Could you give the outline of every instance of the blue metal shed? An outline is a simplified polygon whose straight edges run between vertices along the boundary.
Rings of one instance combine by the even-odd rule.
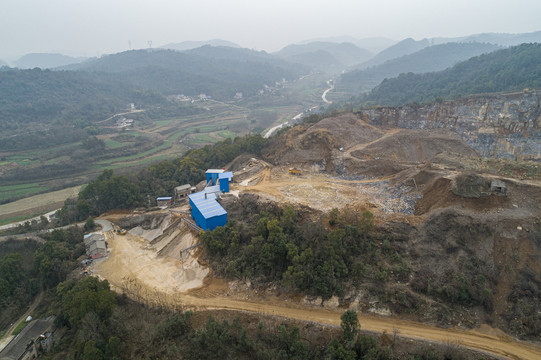
[[[159,206],[167,206],[171,204],[172,202],[172,197],[157,197],[156,199],[158,207]]]
[[[205,191],[189,195],[189,201],[192,208],[192,217],[198,226],[205,230],[213,230],[219,226],[225,226],[227,222],[227,212],[223,208],[216,200],[217,196],[213,193],[205,193]]]
[[[220,190],[222,192],[229,192],[229,183],[231,180],[233,176],[233,173],[231,172],[225,172],[218,175]]]
[[[216,185],[216,182],[217,184],[219,174],[225,173],[223,169],[208,169],[206,172],[206,180],[208,185],[210,180],[211,181],[210,185]]]

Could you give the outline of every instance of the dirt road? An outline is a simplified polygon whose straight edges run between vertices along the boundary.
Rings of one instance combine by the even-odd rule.
[[[156,256],[156,250],[148,246],[142,238],[128,234],[124,236],[116,235],[108,240],[111,247],[111,254],[109,258],[97,261],[92,271],[96,275],[109,280],[113,289],[126,293],[137,300],[177,309],[183,308],[243,311],[335,325],[340,325],[340,316],[346,309],[332,309],[304,306],[290,299],[284,299],[272,296],[261,297],[242,290],[232,290],[227,283],[216,279],[211,283],[203,284],[202,278],[209,272],[194,259],[185,259],[184,264],[173,258]],[[482,332],[473,330],[445,329],[425,324],[393,318],[385,318],[361,314],[359,318],[363,330],[392,333],[396,330],[400,335],[408,338],[454,344],[513,359],[541,359],[541,347],[528,343],[518,341],[496,330]],[[184,273],[189,267],[192,274]]]
[[[541,347],[528,343],[514,340],[507,336],[486,334],[474,330],[444,329],[420,323],[392,318],[381,318],[362,314],[358,317],[363,330],[392,333],[397,330],[399,335],[414,339],[425,340],[456,344],[462,346],[513,359],[541,359]],[[274,303],[270,304],[235,300],[225,297],[203,298],[187,295],[181,295],[179,299],[185,307],[192,307],[198,309],[222,309],[252,312],[326,324],[339,325],[341,316],[344,310],[336,311],[298,306],[289,303],[285,304]]]

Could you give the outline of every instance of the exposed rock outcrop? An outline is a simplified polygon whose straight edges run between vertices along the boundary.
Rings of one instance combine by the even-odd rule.
[[[358,114],[362,119],[373,125],[386,126],[393,126],[411,129],[436,129],[440,128],[449,129],[455,132],[469,145],[481,155],[500,158],[535,159],[541,159],[541,95],[532,90],[526,90],[518,93],[487,95],[480,95],[452,101],[440,102],[424,106],[383,107],[363,110]]]

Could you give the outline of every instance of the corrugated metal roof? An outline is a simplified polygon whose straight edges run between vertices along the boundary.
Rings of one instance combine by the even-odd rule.
[[[194,194],[189,195],[189,198],[197,208],[204,218],[207,219],[216,216],[227,214],[227,213],[220,204],[216,201],[217,197],[214,193],[207,193],[207,199],[204,192],[199,192]],[[219,192],[219,186],[218,189]]]
[[[205,219],[208,219],[215,216],[219,216],[223,215],[227,213],[219,203],[215,200],[205,200],[207,201],[200,202],[196,204],[197,207],[200,212]]]
[[[214,193],[218,193],[221,192],[219,184],[214,186],[210,186],[206,187],[203,191],[208,194]]]
[[[233,173],[231,172],[226,172],[219,174],[218,178],[221,179],[226,179],[226,178],[230,180],[231,180],[232,176],[233,178]]]
[[[208,193],[206,199],[205,197],[205,193],[203,192],[199,192],[192,194],[188,195],[189,199],[194,203],[197,203],[201,201],[208,200],[215,200],[217,199],[217,195],[213,193]]]
[[[206,172],[206,174],[212,174],[217,173],[219,174],[224,173],[225,170],[221,169],[208,169]]]
[[[157,197],[157,201],[168,200],[172,200],[172,197]]]

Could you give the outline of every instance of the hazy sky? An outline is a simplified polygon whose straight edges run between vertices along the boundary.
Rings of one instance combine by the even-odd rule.
[[[66,0],[0,0],[0,59],[11,60],[23,54],[34,52],[59,52],[70,55],[94,56],[128,50],[130,40],[132,49],[147,48],[149,39],[154,47],[187,40],[206,40],[216,38],[232,41],[244,47],[275,52],[288,44],[311,38],[348,35],[360,38],[380,36],[398,40],[408,37],[419,39],[426,37],[452,37],[484,32],[497,32],[520,33],[541,30],[541,0],[324,0]]]

